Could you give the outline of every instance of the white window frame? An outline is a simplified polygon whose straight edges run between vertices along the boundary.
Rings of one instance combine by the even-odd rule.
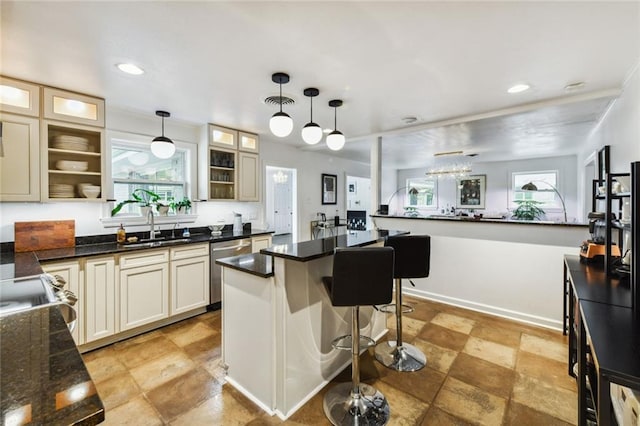
[[[437,178],[421,177],[419,178],[416,177],[412,178],[407,178],[405,182],[405,195],[403,205],[404,208],[414,208],[418,210],[437,210],[438,206],[438,182]],[[410,199],[411,195],[410,192],[413,187],[414,183],[411,182],[417,182],[419,181],[429,181],[433,183],[433,200],[432,204],[428,205],[410,205]]]
[[[560,180],[560,174],[559,170],[535,170],[533,171],[523,171],[511,172],[510,188],[509,195],[509,205],[512,210],[519,206],[515,202],[516,198],[516,193],[521,192],[525,194],[527,198],[545,202],[539,205],[544,211],[554,213],[563,212],[562,203],[556,192],[548,185],[553,185],[561,194],[562,191],[558,184]],[[538,189],[537,191],[523,191],[515,185],[516,176],[522,176],[527,175],[533,176],[525,181],[534,183]],[[546,181],[549,180],[541,175],[548,175],[551,174],[555,175],[555,183]],[[551,196],[552,201],[548,201]],[[540,175],[536,179],[536,175]]]
[[[114,199],[114,180],[112,172],[112,147],[114,144],[127,146],[148,148],[154,136],[118,131],[107,131],[107,150],[105,171],[106,175],[105,181],[107,184],[107,197],[110,201]],[[198,147],[196,143],[187,142],[173,139],[176,148],[185,152],[185,195],[192,200],[196,200],[197,194],[197,155]],[[101,221],[104,227],[117,227],[122,223],[125,225],[140,225],[146,223],[146,218],[131,216],[111,216],[111,210],[114,206],[114,202],[104,203]],[[183,223],[195,222],[196,214],[180,215],[180,222]],[[175,216],[167,217],[156,217],[156,223],[173,223],[177,220]],[[195,204],[193,204],[192,213],[195,212]]]

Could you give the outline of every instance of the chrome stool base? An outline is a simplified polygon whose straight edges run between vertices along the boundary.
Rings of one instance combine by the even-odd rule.
[[[375,349],[375,358],[381,363],[387,367],[394,370],[404,372],[410,372],[422,369],[426,364],[426,357],[419,349],[412,345],[404,343],[398,348],[396,341],[386,341],[378,344]]]
[[[377,308],[380,312],[397,314],[396,308],[396,304],[392,302],[392,304],[383,305]],[[406,304],[402,304],[402,313],[411,313],[415,310],[413,306]]]
[[[328,391],[324,398],[323,405],[325,414],[332,424],[340,426],[355,425],[361,426],[370,425],[385,425],[389,419],[390,409],[387,401],[383,394],[373,387],[366,384],[360,383],[359,386],[360,394],[353,394],[353,383],[342,383],[334,387]]]

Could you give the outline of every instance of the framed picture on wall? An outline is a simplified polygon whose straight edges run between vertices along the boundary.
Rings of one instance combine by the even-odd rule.
[[[474,176],[458,177],[456,180],[456,208],[479,209],[485,209],[485,203],[486,181],[486,175],[476,175]]]
[[[326,174],[322,174],[322,201],[322,205],[337,204],[337,175]]]

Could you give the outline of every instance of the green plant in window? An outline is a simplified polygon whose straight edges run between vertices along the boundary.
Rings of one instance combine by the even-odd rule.
[[[527,199],[525,200],[513,200],[519,206],[513,211],[512,216],[517,220],[534,220],[542,218],[546,211],[537,206],[544,203],[539,201]]]
[[[190,199],[186,197],[183,197],[183,199],[178,201],[173,199],[174,198],[170,198],[170,207],[176,214],[181,213],[186,213],[191,208],[192,204]]]
[[[142,188],[138,188],[130,194],[130,198],[119,203],[112,209],[111,214],[113,216],[117,214],[125,205],[130,204],[137,204],[142,207],[161,206],[165,206],[160,201],[160,196],[153,192]]]

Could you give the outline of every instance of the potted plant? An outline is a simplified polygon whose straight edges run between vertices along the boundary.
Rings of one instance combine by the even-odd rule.
[[[177,214],[187,214],[190,209],[192,205],[190,199],[186,197],[183,197],[183,199],[178,201],[172,198],[170,199],[170,203],[169,205],[172,210]]]
[[[164,204],[160,203],[160,196],[154,192],[141,188],[139,188],[134,190],[131,194],[130,198],[119,203],[111,210],[111,215],[114,216],[127,204],[139,204],[141,208],[142,214],[144,216],[146,216],[145,211],[149,212],[146,208],[150,208],[155,205],[158,206]]]
[[[519,205],[513,212],[513,217],[517,220],[533,220],[540,219],[546,212],[537,205],[544,203],[539,201],[533,200],[515,200],[514,202]]]

